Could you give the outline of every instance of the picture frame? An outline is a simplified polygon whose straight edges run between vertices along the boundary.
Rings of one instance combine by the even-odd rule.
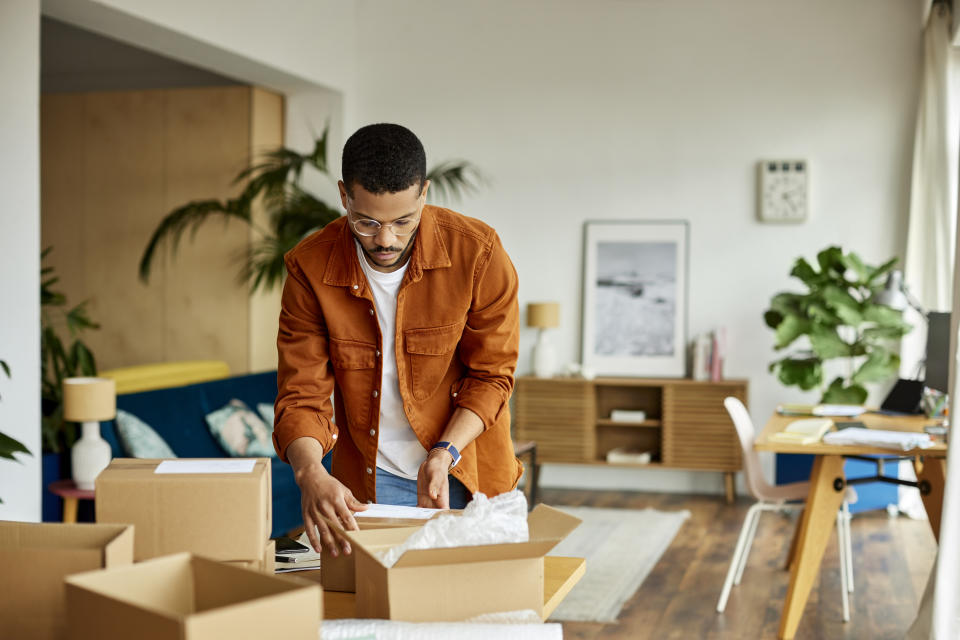
[[[689,225],[687,221],[586,221],[584,233],[582,348],[582,366],[597,375],[648,377],[685,377],[686,369]]]

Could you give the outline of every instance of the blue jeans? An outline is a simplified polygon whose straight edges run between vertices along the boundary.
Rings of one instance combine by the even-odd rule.
[[[417,481],[393,475],[378,467],[376,471],[376,495],[378,503],[405,506],[417,506]],[[471,497],[470,493],[460,481],[449,474],[449,504],[451,509],[464,509]]]

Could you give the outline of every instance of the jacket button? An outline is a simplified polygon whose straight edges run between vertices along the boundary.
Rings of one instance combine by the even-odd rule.
[[[369,432],[371,436],[375,436],[376,434],[376,430],[371,428]]]
[[[453,392],[452,396],[457,398],[458,394],[457,392]]]
[[[351,287],[355,290],[356,290],[360,287],[359,286],[355,284]]]
[[[372,468],[367,466],[366,471],[368,474],[372,474],[373,472]]]
[[[369,313],[370,315],[374,315],[374,309],[370,308],[372,309],[369,309]]]
[[[381,355],[381,352],[378,350],[375,351],[375,356],[378,357],[382,356]]]
[[[378,395],[379,395],[377,390],[373,390],[372,394],[374,398],[378,397]]]

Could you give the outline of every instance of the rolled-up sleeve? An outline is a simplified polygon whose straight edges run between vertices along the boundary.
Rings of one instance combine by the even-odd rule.
[[[468,409],[480,417],[486,430],[492,426],[506,408],[513,389],[519,344],[518,276],[497,235],[493,234],[492,241],[486,253],[478,262],[473,283],[473,298],[459,346],[459,357],[468,370],[457,393],[456,406]]]
[[[334,386],[334,377],[330,369],[327,330],[321,307],[298,264],[288,256],[286,260],[287,275],[282,294],[277,343],[278,353],[278,394],[275,404],[274,445],[280,458],[287,462],[286,449],[291,442],[300,437],[312,437],[319,441],[325,453],[331,450],[337,439],[336,427],[332,421],[332,404],[330,399]]]

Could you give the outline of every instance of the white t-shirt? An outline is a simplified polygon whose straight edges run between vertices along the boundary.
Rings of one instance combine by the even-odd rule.
[[[416,481],[418,471],[426,456],[426,451],[417,438],[405,414],[399,388],[395,346],[397,295],[409,262],[395,272],[385,273],[372,269],[359,243],[355,241],[361,267],[373,294],[379,327],[382,338],[382,377],[379,396],[380,404],[379,434],[371,434],[370,437],[378,437],[377,467],[395,475]]]

